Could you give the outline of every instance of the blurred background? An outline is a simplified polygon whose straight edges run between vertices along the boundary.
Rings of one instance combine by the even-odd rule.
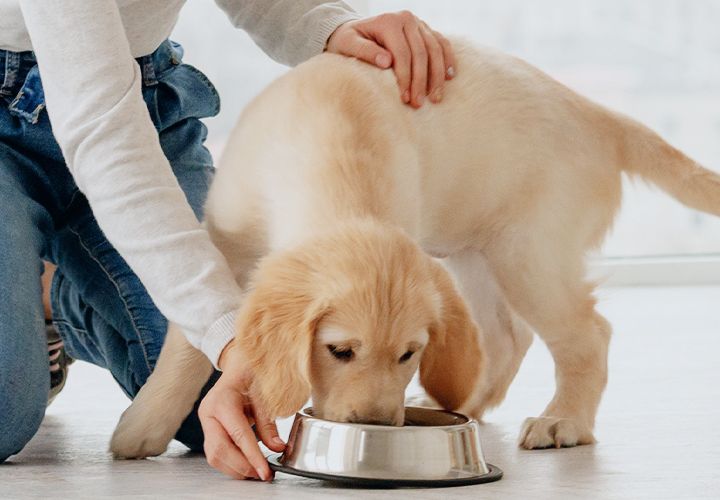
[[[408,8],[434,28],[447,34],[458,34],[520,56],[577,91],[601,103],[639,119],[696,160],[717,171],[720,165],[720,0],[547,0],[457,0],[442,2],[431,0],[350,0],[350,4],[364,15]],[[233,28],[220,10],[207,0],[189,0],[172,37],[186,48],[186,61],[203,70],[217,86],[223,101],[221,115],[207,122],[210,130],[208,145],[217,159],[234,122],[244,105],[274,78],[288,69],[268,59],[245,34]],[[688,210],[655,189],[626,182],[623,210],[601,253],[606,257],[672,256],[691,259],[720,256],[720,219]]]

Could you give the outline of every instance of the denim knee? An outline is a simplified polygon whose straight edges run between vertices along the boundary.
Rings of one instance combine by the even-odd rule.
[[[0,461],[19,452],[37,431],[44,415],[50,384],[47,343],[44,327],[40,279],[42,268],[41,258],[44,246],[43,227],[48,227],[53,222],[40,203],[29,198],[13,172],[25,172],[23,167],[4,162],[9,156],[4,156],[0,139],[0,212],[3,218],[0,228]]]
[[[41,402],[32,408],[8,408],[4,407],[0,408],[0,440],[0,463],[4,462],[7,458],[20,452],[33,437],[37,432],[44,417],[46,407],[47,397],[46,395]]]

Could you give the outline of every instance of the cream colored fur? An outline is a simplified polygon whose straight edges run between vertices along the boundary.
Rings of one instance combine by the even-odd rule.
[[[279,415],[298,410],[312,389],[335,419],[348,419],[351,406],[368,407],[345,392],[343,405],[327,401],[333,361],[315,359],[324,346],[316,333],[328,311],[340,310],[346,316],[361,303],[363,277],[384,265],[383,255],[364,259],[365,267],[347,265],[354,255],[361,259],[386,238],[404,250],[386,255],[409,263],[403,272],[429,291],[411,300],[412,287],[402,288],[392,299],[413,305],[427,325],[412,324],[409,313],[402,313],[397,334],[387,329],[388,312],[368,306],[362,312],[384,318],[377,333],[358,333],[348,318],[323,330],[325,336],[346,336],[368,346],[383,335],[397,337],[383,349],[397,349],[417,336],[425,343],[420,377],[432,397],[446,406],[459,407],[477,417],[502,400],[536,331],[548,346],[556,365],[556,393],[540,416],[524,422],[519,444],[527,449],[592,443],[596,412],[606,383],[610,324],[595,311],[594,284],[585,279],[585,252],[600,245],[620,204],[622,172],[648,179],[691,207],[720,215],[720,178],[677,151],[643,125],[585,99],[519,59],[455,39],[458,76],[447,84],[443,103],[413,110],[401,103],[393,74],[341,56],[325,54],[306,62],[273,83],[246,108],[229,142],[206,205],[207,229],[249,294],[238,324],[238,342],[252,354],[257,371],[257,395]],[[208,376],[207,362],[190,355],[194,361],[170,360],[183,340],[176,335],[144,389],[121,420],[111,446],[117,456],[138,457],[161,453]],[[398,393],[410,377],[382,378],[381,373],[365,371],[361,378],[372,391]],[[275,364],[296,378],[285,405],[279,381],[267,372]],[[403,238],[430,255],[442,258],[456,285],[426,257],[415,255]],[[328,283],[351,283],[353,298],[338,302],[340,292]],[[435,335],[430,325],[451,317],[458,321]],[[296,324],[278,319],[277,333],[260,319],[295,318]],[[462,293],[474,321],[470,321],[452,286]],[[284,299],[280,276],[294,281]],[[288,308],[275,316],[267,311],[275,305]],[[400,404],[395,397],[381,405],[394,408]],[[250,285],[248,279],[261,258],[262,262]],[[373,363],[383,350],[376,348],[369,357]],[[418,334],[418,326],[427,327],[428,337]],[[386,291],[383,283],[374,289],[377,296]],[[433,341],[445,343],[443,348],[432,348]],[[385,420],[398,419],[391,410]]]

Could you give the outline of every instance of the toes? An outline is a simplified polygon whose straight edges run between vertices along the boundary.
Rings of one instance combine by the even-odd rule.
[[[542,417],[537,418],[527,418],[523,424],[519,444],[522,448],[529,449],[539,449],[548,448],[554,445],[554,423],[549,419]]]
[[[571,447],[581,444],[591,444],[595,441],[590,430],[586,428],[574,419],[551,417],[526,418],[521,431],[519,441],[519,446],[526,449],[535,449]]]
[[[114,435],[111,441],[110,450],[114,458],[119,459],[141,459],[161,455],[167,448],[169,441],[163,436],[156,436],[135,438],[121,435],[117,436]]]

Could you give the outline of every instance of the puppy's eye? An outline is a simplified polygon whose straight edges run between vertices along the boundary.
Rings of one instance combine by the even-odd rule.
[[[402,355],[399,359],[399,363],[402,363],[400,364],[407,362],[413,356],[414,352],[415,351],[408,351]]]
[[[329,352],[337,359],[344,362],[349,362],[354,356],[354,351],[350,348],[339,347],[334,345],[327,345]]]

